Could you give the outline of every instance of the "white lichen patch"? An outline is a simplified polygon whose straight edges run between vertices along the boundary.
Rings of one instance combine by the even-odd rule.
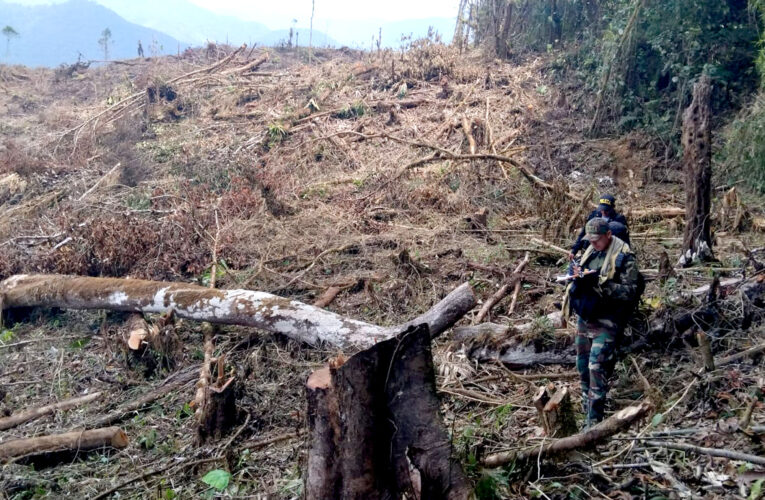
[[[121,306],[126,304],[129,300],[129,296],[125,292],[121,291],[115,291],[110,294],[107,299],[109,303],[117,306]]]

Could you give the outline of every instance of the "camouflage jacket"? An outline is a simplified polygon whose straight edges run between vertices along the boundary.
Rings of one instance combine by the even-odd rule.
[[[630,253],[619,253],[615,259],[615,269],[613,277],[603,282],[599,282],[595,275],[588,279],[578,280],[571,292],[571,307],[582,317],[588,321],[596,321],[611,326],[616,326],[624,324],[632,313],[634,304],[639,298],[639,272],[634,254]],[[581,264],[584,269],[595,270],[599,271],[605,262],[607,251],[594,252]]]

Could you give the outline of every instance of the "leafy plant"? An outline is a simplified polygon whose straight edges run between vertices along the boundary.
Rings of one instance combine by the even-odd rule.
[[[216,491],[221,492],[225,490],[228,486],[232,475],[229,472],[222,469],[215,469],[208,472],[201,480],[201,481],[209,486]]]
[[[268,148],[270,149],[280,143],[288,136],[288,132],[284,125],[278,122],[269,124],[267,129],[268,143]]]

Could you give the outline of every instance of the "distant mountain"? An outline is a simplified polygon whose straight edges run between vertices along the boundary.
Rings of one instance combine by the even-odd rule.
[[[105,56],[98,42],[104,29],[108,28],[112,34],[109,49],[109,59],[120,59],[136,57],[138,40],[142,40],[145,56],[173,53],[186,48],[187,44],[158,31],[128,22],[112,11],[98,4],[85,0],[70,0],[69,2],[50,5],[24,6],[0,1],[0,25],[12,27],[19,33],[19,37],[11,39],[7,55],[5,48],[6,40],[2,40],[0,62],[33,66],[56,66],[62,63],[70,63],[77,60],[79,53],[86,59],[100,60]]]
[[[231,16],[220,15],[196,5],[186,0],[96,0],[101,4],[114,11],[128,21],[163,32],[179,40],[195,45],[202,45],[209,41],[239,45],[245,42],[249,45],[269,35],[270,29],[263,24],[256,22],[244,21]]]

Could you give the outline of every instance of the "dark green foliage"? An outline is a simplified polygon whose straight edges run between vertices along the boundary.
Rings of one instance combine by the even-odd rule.
[[[715,89],[713,106],[716,112],[737,108],[757,85],[755,62],[762,48],[757,45],[760,21],[746,0],[681,0],[645,1],[633,31],[627,30],[628,21],[641,0],[481,0],[474,12],[474,41],[494,49],[506,44],[512,53],[563,49],[550,69],[563,78],[573,76],[583,80],[593,99],[601,89],[605,74],[611,70],[605,93],[603,123],[605,133],[623,132],[636,128],[644,128],[668,144],[678,144],[682,111],[689,101],[693,83],[703,71],[713,78]],[[508,30],[504,31],[508,1],[513,4]],[[755,7],[765,4],[765,0],[751,0]],[[506,40],[496,38],[505,32]]]
[[[722,164],[725,172],[733,181],[743,181],[746,185],[762,194],[765,194],[765,96],[761,93],[753,103],[744,110],[736,120],[728,127],[725,145],[718,157]]]

